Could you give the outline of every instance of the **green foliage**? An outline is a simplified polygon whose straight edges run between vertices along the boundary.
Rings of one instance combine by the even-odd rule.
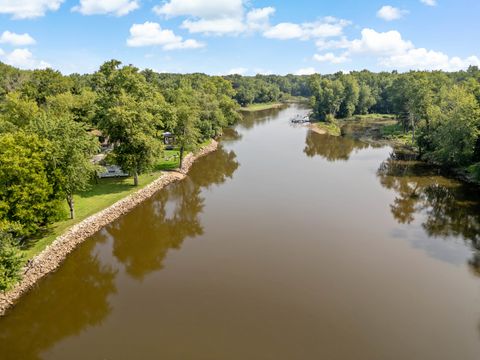
[[[40,110],[36,102],[33,100],[22,98],[20,93],[16,92],[11,92],[6,95],[4,101],[0,105],[0,121],[8,122],[16,127],[22,127],[26,126],[29,122],[33,121],[39,114]]]
[[[23,257],[18,247],[18,244],[14,240],[11,234],[4,232],[0,230],[0,291],[8,291],[21,277],[21,271],[24,261]]]
[[[456,166],[467,165],[474,160],[475,149],[479,135],[480,117],[480,109],[475,97],[463,88],[455,85],[453,88],[443,90],[439,95],[437,116],[429,126],[424,125],[421,131],[429,133],[429,146],[425,151],[424,157],[429,160],[447,166]]]
[[[51,163],[52,149],[51,143],[47,140],[41,139],[36,134],[29,134],[22,131],[11,133],[0,134],[0,220],[16,223],[22,227],[16,231],[15,236],[26,236],[34,234],[43,226],[47,225],[56,215],[58,208],[58,203],[54,188],[54,180],[49,176]]]
[[[84,124],[74,121],[66,112],[66,116],[58,117],[48,114],[34,121],[29,125],[28,130],[44,138],[49,140],[52,148],[51,157],[51,170],[48,174],[50,178],[55,180],[56,190],[58,195],[62,194],[70,205],[71,217],[74,217],[73,195],[77,192],[86,190],[90,184],[90,180],[96,172],[97,168],[92,161],[92,156],[98,152],[99,145],[97,139],[88,132]]]

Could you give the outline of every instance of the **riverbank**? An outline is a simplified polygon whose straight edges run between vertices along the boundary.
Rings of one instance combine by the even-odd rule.
[[[419,158],[418,149],[413,140],[412,131],[405,132],[395,116],[387,114],[370,114],[366,115],[359,115],[346,119],[338,120],[334,123],[329,124],[321,122],[316,122],[308,124],[309,129],[320,134],[327,134],[333,136],[341,136],[350,137],[375,146],[380,146],[384,145],[392,147],[396,153],[406,156]],[[436,167],[444,176],[474,185],[479,186],[480,182],[469,172],[467,168],[446,168],[434,163],[428,163],[432,166]]]
[[[3,315],[7,309],[14,305],[17,300],[37,283],[42,278],[46,275],[56,270],[70,252],[71,252],[81,243],[110,223],[131,210],[136,206],[150,197],[167,185],[185,178],[190,168],[197,159],[210,153],[217,149],[218,144],[214,139],[195,154],[188,154],[185,158],[181,169],[174,171],[162,173],[160,177],[144,187],[122,199],[110,206],[73,226],[57,238],[39,254],[31,259],[23,270],[23,278],[13,289],[0,295],[0,315]]]
[[[277,102],[273,102],[275,103],[269,103],[249,104],[248,106],[240,108],[240,111],[245,112],[254,112],[280,108],[286,105],[283,103]]]

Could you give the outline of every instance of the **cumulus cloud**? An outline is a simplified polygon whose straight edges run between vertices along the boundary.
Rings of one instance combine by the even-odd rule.
[[[82,14],[87,15],[108,14],[112,14],[116,16],[123,16],[139,8],[139,4],[138,0],[80,0],[80,4],[72,8],[73,11],[79,12]]]
[[[247,13],[246,18],[246,22],[248,30],[255,31],[262,31],[268,29],[270,25],[270,18],[275,12],[275,8],[271,7],[261,8],[253,9]]]
[[[334,55],[334,53],[328,53],[324,55],[315,55],[316,61],[328,61],[332,63],[339,63],[345,61],[356,55],[361,56],[376,57],[380,65],[386,68],[397,69],[432,70],[436,70],[455,71],[467,68],[470,65],[480,65],[479,57],[471,56],[463,59],[458,57],[451,57],[444,53],[423,48],[418,48],[410,41],[403,39],[401,34],[397,31],[378,32],[372,29],[367,28],[362,30],[360,39],[349,40],[344,37],[339,40],[318,40],[316,44],[319,50],[340,49],[344,51],[342,55]]]
[[[341,36],[344,28],[350,24],[349,21],[332,17],[326,17],[321,20],[316,22],[311,22],[299,24],[286,22],[277,24],[277,25],[271,27],[262,34],[267,38],[270,38],[282,40],[295,39],[306,40],[314,38],[315,39]]]
[[[127,40],[127,45],[131,47],[160,46],[162,46],[164,50],[187,49],[192,49],[204,47],[205,45],[193,39],[183,40],[182,36],[175,35],[172,30],[162,29],[158,23],[152,22],[144,22],[146,23],[132,25],[130,29],[130,36]]]
[[[343,63],[349,61],[349,57],[344,54],[340,55],[335,55],[334,53],[328,52],[330,53],[322,54],[315,54],[314,56],[314,60],[321,62],[329,62],[333,64],[338,64]]]
[[[9,53],[5,53],[3,58],[4,62],[10,65],[23,69],[41,69],[51,67],[47,62],[36,59],[31,52],[27,49],[16,49]]]
[[[295,75],[311,75],[316,73],[317,72],[315,68],[313,67],[306,67],[308,68],[304,68],[298,69],[295,73]]]
[[[396,20],[401,18],[409,12],[407,10],[403,10],[389,5],[386,5],[379,9],[376,16],[386,21],[391,21]]]
[[[31,45],[35,44],[35,39],[28,34],[29,33],[19,34],[8,31],[4,31],[0,36],[0,43],[5,43],[10,44],[16,46],[22,46]]]
[[[154,7],[154,12],[160,15],[165,15],[169,17],[182,16],[191,16],[200,18],[211,19],[221,17],[237,17],[243,14],[243,0],[170,0],[163,4]]]
[[[65,0],[0,0],[0,14],[7,14],[11,15],[15,19],[26,19],[39,17],[44,16],[47,11],[54,11],[58,10],[60,6]]]
[[[466,68],[471,65],[480,66],[480,60],[477,56],[473,56],[463,59],[456,57],[449,57],[448,55],[438,51],[428,50],[424,48],[415,48],[404,53],[395,55],[382,59],[381,60],[381,64],[389,68],[432,70],[459,71]]]
[[[399,32],[394,30],[385,32],[378,32],[372,29],[366,28],[361,31],[361,38],[349,42],[347,49],[352,53],[367,53],[379,55],[390,55],[403,53],[408,50],[413,48],[414,46],[412,42],[404,40]]]
[[[269,21],[270,17],[275,11],[274,7],[254,8],[247,11],[247,0],[169,0],[162,4],[155,6],[153,10],[157,14],[168,18],[181,16],[187,18],[182,22],[181,27],[188,30],[191,33],[201,33],[209,35],[239,34],[244,32],[263,31],[269,27]]]
[[[182,23],[181,27],[188,30],[191,33],[218,34],[217,35],[229,33],[242,33],[245,29],[244,25],[241,19],[231,18],[219,18],[217,19],[210,19],[190,20],[186,20]]]
[[[420,0],[422,3],[428,6],[436,6],[437,4],[437,0]]]

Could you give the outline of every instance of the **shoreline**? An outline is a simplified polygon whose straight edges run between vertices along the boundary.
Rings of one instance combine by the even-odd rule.
[[[182,168],[174,171],[163,172],[161,176],[146,186],[118,201],[112,205],[90,216],[71,227],[58,237],[40,253],[36,256],[24,267],[22,279],[10,290],[4,293],[0,293],[0,316],[3,316],[9,308],[13,307],[20,298],[25,294],[41,279],[45,276],[55,271],[72,251],[80,244],[102,229],[104,227],[130,211],[135,207],[149,198],[169,184],[184,179],[193,164],[197,159],[217,150],[218,144],[217,140],[212,140],[209,144],[200,149],[196,154],[188,154],[184,159]]]

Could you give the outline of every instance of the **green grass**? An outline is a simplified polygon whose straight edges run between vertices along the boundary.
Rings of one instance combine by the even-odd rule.
[[[97,184],[93,184],[90,189],[74,196],[76,216],[75,220],[69,219],[68,207],[65,201],[64,208],[62,219],[53,224],[41,235],[28,241],[28,246],[23,250],[26,260],[30,259],[41,252],[44,248],[50,244],[59,236],[72,226],[92,215],[112,205],[116,202],[146,186],[155,180],[160,176],[162,171],[171,170],[178,168],[179,164],[178,150],[166,150],[162,158],[150,173],[143,174],[139,176],[139,187],[133,186],[133,180],[131,177],[125,178],[113,178],[99,179]]]
[[[382,120],[392,120],[396,119],[396,116],[392,114],[385,114],[371,113],[373,114],[355,115],[348,119],[346,120],[377,120],[375,121]]]
[[[411,146],[413,145],[412,140],[412,131],[404,132],[403,128],[400,123],[396,122],[398,123],[384,125],[380,128],[381,134],[384,139],[390,140],[394,142],[399,144]]]
[[[334,136],[340,136],[341,134],[341,129],[339,125],[335,123],[317,122],[312,124],[315,126],[319,129],[324,131],[328,134]]]
[[[270,103],[266,103],[250,104],[248,106],[244,107],[241,108],[241,111],[250,112],[260,111],[265,110],[277,108],[281,107],[283,104],[279,102],[274,102]]]

